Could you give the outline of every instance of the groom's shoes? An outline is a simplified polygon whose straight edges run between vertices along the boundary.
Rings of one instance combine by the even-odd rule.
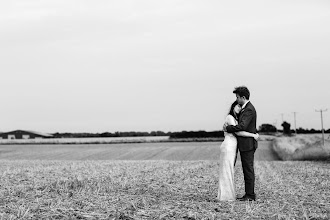
[[[244,195],[245,196],[237,198],[238,201],[255,201],[256,200],[255,197],[252,197]]]

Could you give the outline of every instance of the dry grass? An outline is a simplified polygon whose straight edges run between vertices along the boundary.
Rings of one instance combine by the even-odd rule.
[[[323,146],[322,139],[319,135],[298,135],[291,137],[277,137],[273,142],[273,148],[274,150],[282,160],[322,160],[330,158],[330,140],[326,139],[325,142],[325,146]]]
[[[1,160],[0,217],[4,219],[191,219],[330,219],[330,205],[328,199],[330,195],[329,164],[322,162],[272,162],[256,161],[256,191],[259,199],[253,203],[239,202],[220,202],[216,201],[218,179],[218,161],[88,161],[15,161]],[[243,182],[240,162],[236,167],[237,192],[243,194]]]

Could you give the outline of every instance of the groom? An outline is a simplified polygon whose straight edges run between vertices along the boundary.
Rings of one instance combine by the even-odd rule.
[[[236,136],[238,148],[240,152],[242,166],[243,170],[245,186],[245,195],[237,200],[242,201],[256,201],[256,196],[254,190],[255,184],[254,161],[254,154],[257,148],[257,142],[253,137],[248,137]],[[256,124],[257,115],[254,107],[250,101],[249,102],[250,93],[247,87],[241,86],[234,88],[236,89],[232,92],[236,94],[237,101],[242,107],[239,116],[238,125],[234,126],[230,125],[224,128],[228,133],[232,133],[241,131],[245,131],[253,133],[257,133]]]

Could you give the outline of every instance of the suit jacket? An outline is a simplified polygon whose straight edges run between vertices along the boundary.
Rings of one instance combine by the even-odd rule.
[[[244,108],[241,111],[239,115],[238,125],[235,126],[231,125],[227,126],[226,129],[228,133],[232,133],[242,131],[244,131],[252,133],[257,133],[256,125],[257,115],[256,111],[254,107],[251,102],[248,102]],[[237,136],[238,148],[241,151],[248,151],[257,149],[258,145],[257,141],[252,137],[247,137]]]

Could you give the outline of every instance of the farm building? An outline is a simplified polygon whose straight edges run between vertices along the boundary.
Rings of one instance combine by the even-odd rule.
[[[31,131],[20,130],[16,130],[8,132],[0,133],[0,139],[35,139],[48,138],[52,138],[53,136],[54,135],[43,133]]]

